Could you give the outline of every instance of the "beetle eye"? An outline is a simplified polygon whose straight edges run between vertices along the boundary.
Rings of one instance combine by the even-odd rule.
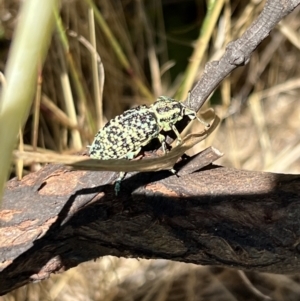
[[[166,106],[162,106],[158,107],[157,112],[160,114],[164,114],[168,113],[171,109],[172,108],[168,105]]]

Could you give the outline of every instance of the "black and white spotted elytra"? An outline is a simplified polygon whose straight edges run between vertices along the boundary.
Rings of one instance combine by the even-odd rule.
[[[196,119],[206,126],[210,126],[208,124],[197,117],[196,112],[186,106],[182,103],[171,98],[160,96],[151,106],[142,105],[126,111],[122,114],[109,121],[95,136],[93,143],[89,148],[89,154],[91,158],[104,160],[111,159],[132,159],[139,154],[143,146],[146,146],[152,139],[159,139],[162,145],[164,153],[166,152],[166,137],[160,132],[173,130],[178,139],[178,145],[182,141],[179,133],[175,126],[177,122],[183,119],[187,115],[191,120]]]

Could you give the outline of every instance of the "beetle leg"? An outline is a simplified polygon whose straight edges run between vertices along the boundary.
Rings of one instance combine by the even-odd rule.
[[[176,135],[177,137],[177,141],[176,146],[180,145],[182,140],[180,135],[176,127],[175,126],[175,125],[170,126],[172,127],[172,129]]]
[[[115,183],[114,187],[115,195],[117,196],[120,191],[121,187],[121,183],[124,178],[125,178],[126,174],[126,172],[121,172],[120,171],[119,176]]]
[[[119,175],[118,179],[116,180],[114,189],[115,191],[115,195],[117,196],[120,191],[121,187],[121,183],[124,178],[125,178],[126,174],[126,172],[120,172]],[[141,151],[141,147],[139,147],[136,151],[132,152],[130,152],[126,155],[126,159],[130,160],[135,158],[140,152]]]
[[[126,158],[126,159],[131,160],[135,158],[140,152],[142,148],[143,147],[140,147],[135,151],[127,153]]]
[[[165,155],[167,151],[166,144],[165,140],[166,140],[165,136],[161,134],[159,134],[157,138],[158,138],[162,146],[162,148]]]

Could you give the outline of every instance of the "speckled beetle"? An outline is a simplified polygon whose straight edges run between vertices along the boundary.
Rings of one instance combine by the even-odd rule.
[[[182,120],[184,116],[188,116],[191,120],[196,119],[206,126],[210,126],[208,124],[197,117],[196,112],[186,106],[182,103],[171,98],[161,96],[150,106],[142,105],[126,111],[122,114],[109,121],[95,136],[93,143],[89,148],[89,154],[91,158],[104,160],[111,159],[132,159],[139,154],[143,146],[145,146],[153,139],[157,138],[161,142],[164,153],[166,152],[166,137],[160,132],[173,130],[178,139],[177,143],[180,144],[181,138],[179,133],[175,125],[178,121]],[[119,183],[116,188],[116,193],[119,188]],[[125,177],[123,172],[122,177]]]

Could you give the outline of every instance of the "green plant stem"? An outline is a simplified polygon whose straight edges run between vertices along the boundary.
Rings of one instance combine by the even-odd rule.
[[[15,32],[5,71],[5,75],[7,83],[4,87],[1,95],[0,110],[0,175],[0,199],[2,201],[3,189],[6,182],[11,162],[12,154],[20,128],[22,128],[27,118],[33,99],[36,87],[36,81],[39,64],[44,61],[51,37],[54,24],[53,11],[57,6],[57,0],[39,1],[41,0],[28,0],[23,2],[20,10],[18,22]]]

